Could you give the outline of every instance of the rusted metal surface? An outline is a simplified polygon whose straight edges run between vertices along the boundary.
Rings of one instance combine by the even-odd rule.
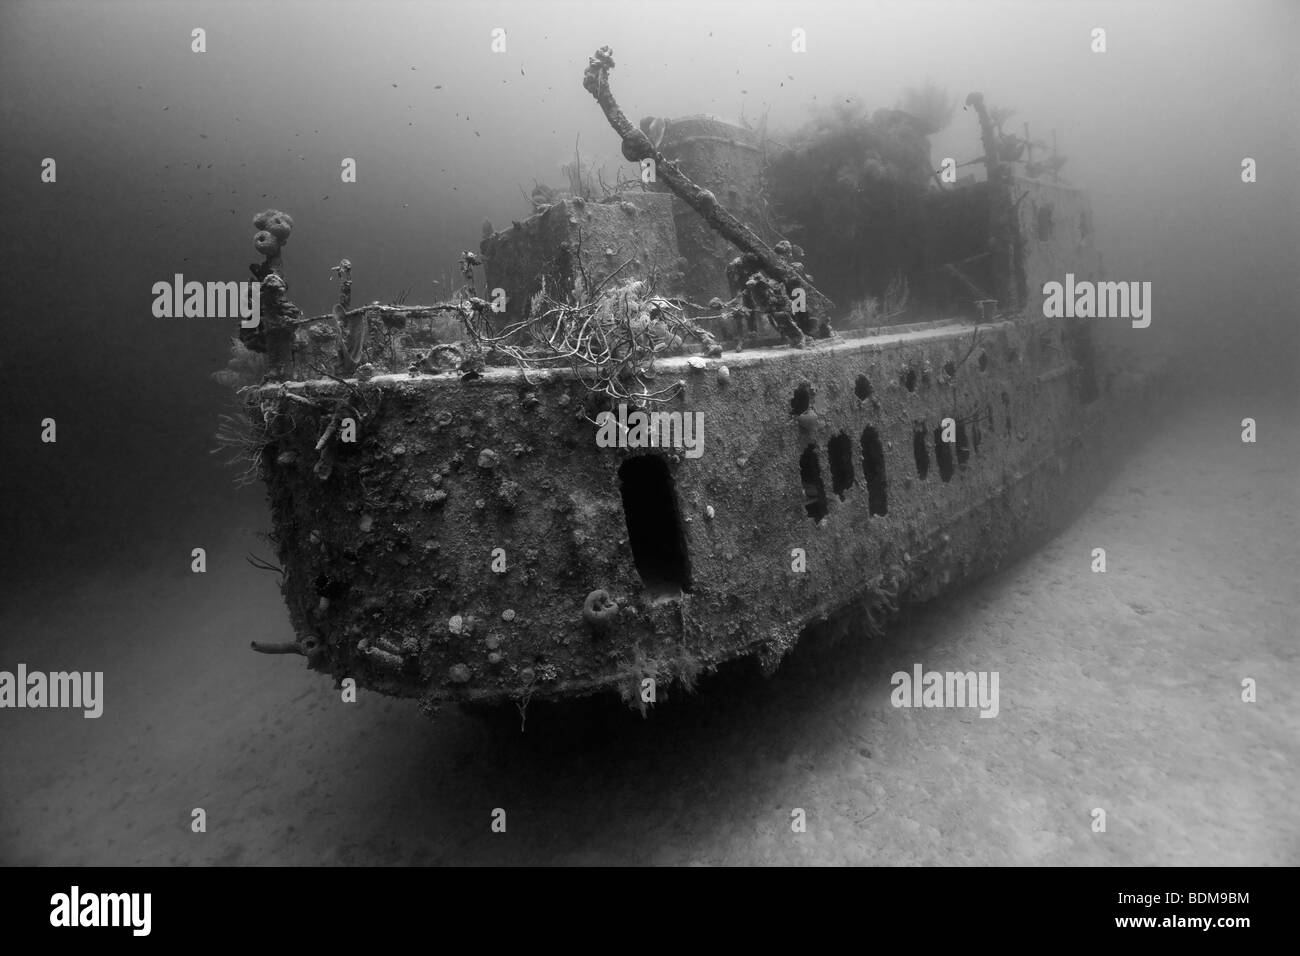
[[[923,600],[975,575],[986,573],[1057,524],[1086,489],[1107,442],[1103,415],[1121,395],[1085,407],[1059,326],[1039,320],[975,326],[941,324],[802,350],[768,348],[714,359],[665,359],[660,374],[682,378],[686,387],[667,411],[700,412],[704,425],[703,454],[597,447],[581,380],[562,372],[530,377],[491,367],[471,382],[455,376],[381,376],[358,386],[376,413],[354,447],[341,446],[327,481],[312,474],[317,415],[300,401],[284,401],[280,411],[296,424],[276,445],[267,476],[288,605],[299,637],[320,648],[314,667],[389,694],[464,702],[559,697],[617,687],[629,696],[646,676],[665,686],[747,653],[773,665],[806,627],[857,601],[868,631],[900,601]],[[619,467],[647,455],[663,461],[681,524],[658,531],[682,536],[689,566],[681,593],[648,588],[634,557]],[[824,487],[824,516],[814,521],[800,461],[811,453]],[[600,589],[619,607],[607,626],[595,628],[584,615],[584,601]],[[333,381],[288,385],[293,393],[323,401],[345,389]],[[961,424],[955,444],[939,441],[944,417]],[[827,459],[833,438],[848,472]]]
[[[774,246],[781,238],[768,224],[769,214],[763,200],[764,152],[761,139],[756,132],[708,117],[696,116],[675,119],[667,123],[660,152],[673,161],[695,182],[712,192],[765,242]],[[686,286],[689,296],[702,303],[715,296],[725,299],[730,297],[725,274],[726,264],[739,253],[736,247],[719,235],[690,207],[680,199],[674,198],[674,217],[679,247],[687,263]]]
[[[638,278],[652,280],[656,290],[663,295],[683,294],[686,261],[680,257],[670,196],[658,193],[628,192],[618,200],[603,203],[569,198],[556,203],[547,210],[482,241],[488,289],[501,288],[506,292],[505,319],[520,319],[527,313],[530,298],[538,292],[544,279],[552,295],[569,291],[577,278],[584,275],[589,291],[607,282]]]

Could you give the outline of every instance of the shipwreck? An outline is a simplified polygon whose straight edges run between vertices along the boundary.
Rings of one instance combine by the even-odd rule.
[[[1059,179],[1059,157],[1034,162],[1032,142],[1008,133],[978,93],[965,101],[981,146],[983,177],[945,183],[931,170],[926,125],[904,111],[885,111],[783,150],[760,131],[707,116],[629,121],[609,88],[614,55],[602,47],[582,80],[642,176],[598,197],[571,190],[534,190],[534,213],[461,257],[466,286],[453,302],[352,305],[352,263],[336,266],[340,302],[329,316],[306,317],[289,299],[279,253],[294,224],[274,209],[257,217],[262,326],[244,330],[227,377],[254,376],[239,392],[246,420],[228,422],[227,438],[268,491],[281,584],[297,640],[256,650],[304,655],[310,668],[385,694],[439,702],[518,704],[614,691],[641,708],[730,660],[752,656],[771,669],[807,629],[835,617],[861,635],[877,634],[893,613],[995,569],[1055,530],[1090,494],[1134,407],[1148,396],[1152,372],[1125,368],[1095,343],[1087,320],[1044,319],[1037,291],[1051,278],[1101,276],[1087,195]]]

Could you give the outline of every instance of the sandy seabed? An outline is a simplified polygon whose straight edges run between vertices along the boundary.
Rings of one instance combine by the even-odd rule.
[[[1000,574],[898,622],[885,639],[797,650],[772,680],[743,669],[703,683],[695,696],[663,703],[647,721],[613,703],[530,711],[524,735],[513,717],[485,721],[449,708],[432,724],[409,702],[361,693],[352,705],[296,657],[264,657],[248,651],[248,640],[283,641],[292,636],[273,576],[245,565],[242,554],[262,547],[247,530],[209,552],[209,573],[104,577],[8,599],[0,613],[4,668],[104,670],[105,711],[98,721],[67,711],[0,710],[0,862],[7,864],[893,864],[1300,865],[1300,704],[1297,635],[1300,631],[1300,418],[1295,407],[1257,399],[1186,410],[1155,433],[1079,519],[1044,548]],[[919,663],[929,670],[998,671],[1001,713],[982,720],[975,710],[894,709],[889,676]],[[1259,443],[1242,444],[1239,421],[1249,414],[1259,422]],[[1107,574],[1088,569],[1095,546],[1107,549]],[[490,832],[493,808],[507,810],[507,833]],[[1242,703],[1241,680],[1258,681],[1258,702]],[[189,829],[194,807],[207,811],[207,833]],[[1106,809],[1107,832],[1093,833],[1091,810]],[[807,832],[791,832],[792,809],[806,811]]]

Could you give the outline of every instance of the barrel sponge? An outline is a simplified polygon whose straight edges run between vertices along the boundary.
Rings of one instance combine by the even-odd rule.
[[[265,230],[270,232],[281,244],[287,242],[293,227],[293,221],[287,213],[277,212],[268,218]]]
[[[266,230],[260,230],[254,237],[255,248],[258,253],[269,258],[279,255],[280,251],[280,241],[270,232]]]
[[[275,208],[267,208],[255,216],[253,220],[254,228],[259,231],[267,229],[269,223],[271,219],[278,216],[288,218],[287,214]],[[292,219],[289,224],[292,225]]]

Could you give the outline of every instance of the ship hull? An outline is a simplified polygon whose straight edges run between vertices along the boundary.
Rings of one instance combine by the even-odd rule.
[[[703,444],[646,448],[634,432],[603,448],[589,380],[571,373],[530,374],[488,367],[479,377],[383,375],[366,382],[317,381],[262,388],[254,398],[254,416],[271,419],[263,464],[292,623],[313,668],[389,695],[478,703],[557,699],[613,690],[640,705],[733,659],[751,655],[773,668],[806,629],[848,609],[863,636],[876,632],[902,604],[927,600],[996,568],[1056,529],[1091,495],[1151,385],[1148,377],[1101,367],[1086,337],[1050,320],[1023,318],[989,324],[935,323],[803,349],[758,349],[711,359],[680,357],[658,362],[656,383],[682,382],[677,396],[657,410],[695,417]],[[338,421],[356,423],[355,442],[342,441]]]

